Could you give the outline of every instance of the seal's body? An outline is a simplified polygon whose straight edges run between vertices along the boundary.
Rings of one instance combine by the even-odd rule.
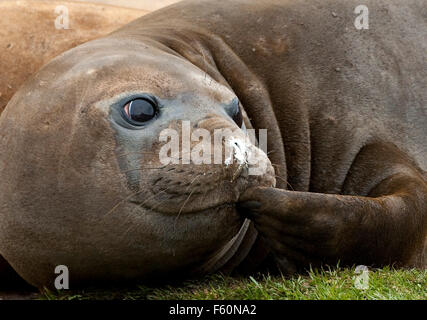
[[[0,148],[11,150],[0,156],[0,252],[21,276],[34,285],[48,285],[52,282],[54,266],[61,264],[69,266],[76,281],[103,280],[124,280],[169,274],[180,275],[234,268],[238,265],[256,265],[269,249],[283,271],[292,272],[310,264],[342,262],[348,264],[384,265],[389,264],[425,266],[424,253],[427,228],[427,148],[426,71],[424,67],[426,43],[423,1],[367,1],[371,17],[370,30],[359,30],[354,27],[356,1],[222,1],[218,3],[203,0],[183,2],[144,16],[106,37],[82,45],[61,55],[46,66],[13,97],[0,119]],[[265,173],[256,177],[249,176],[245,170],[235,179],[235,167],[184,165],[160,166],[156,157],[159,153],[158,136],[164,128],[179,128],[179,120],[191,121],[196,129],[239,128],[238,99],[246,128],[268,129],[268,160],[262,151],[250,145],[257,158],[268,164]],[[132,102],[153,110],[130,121]],[[254,223],[250,226],[240,216],[248,216]]]

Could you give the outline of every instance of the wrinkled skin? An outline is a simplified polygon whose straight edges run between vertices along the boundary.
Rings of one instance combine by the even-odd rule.
[[[223,257],[222,251],[239,232],[245,220],[236,212],[235,204],[243,191],[254,186],[273,186],[275,182],[273,169],[265,154],[254,148],[259,157],[264,159],[268,167],[266,175],[249,177],[246,170],[233,180],[237,167],[220,165],[162,165],[159,161],[160,144],[159,136],[162,129],[171,128],[180,132],[179,120],[185,120],[212,133],[217,128],[237,129],[244,136],[227,112],[227,107],[236,97],[232,91],[208,78],[202,71],[181,58],[147,45],[126,40],[102,39],[83,45],[56,58],[38,73],[15,95],[2,115],[0,127],[8,135],[2,135],[1,146],[10,150],[2,156],[1,219],[1,253],[18,273],[30,283],[39,287],[51,284],[56,276],[52,271],[58,265],[67,265],[75,283],[108,282],[167,277],[172,270],[175,277],[213,271],[211,265]],[[161,110],[159,117],[141,128],[126,126],[116,111],[131,97],[140,96],[147,93],[160,100]]]
[[[260,256],[271,250],[280,270],[291,273],[315,264],[343,262],[349,264],[416,266],[425,267],[427,217],[426,74],[424,64],[426,43],[421,30],[425,30],[423,1],[368,1],[367,5],[375,15],[375,30],[363,33],[353,27],[353,10],[359,3],[336,1],[229,1],[218,4],[208,1],[186,1],[145,16],[104,38],[87,43],[60,56],[43,68],[12,98],[0,119],[0,149],[9,151],[0,155],[0,253],[25,280],[37,286],[52,285],[54,265],[68,265],[75,281],[120,281],[211,272],[226,267],[257,265]],[[256,147],[250,147],[269,168],[262,176],[248,176],[246,168],[233,180],[237,167],[196,166],[160,167],[156,159],[159,150],[158,135],[163,128],[179,128],[178,120],[187,120],[212,132],[216,128],[237,128],[228,110],[236,97],[241,101],[247,127],[268,128],[268,157]],[[161,115],[142,129],[136,130],[122,126],[116,111],[128,98],[147,93],[157,97],[162,105]],[[252,230],[244,221],[244,217],[250,218],[260,235],[255,242]],[[404,18],[405,24],[393,23]]]

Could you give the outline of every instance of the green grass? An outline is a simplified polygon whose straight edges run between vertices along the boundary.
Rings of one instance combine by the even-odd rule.
[[[254,277],[236,278],[219,275],[214,275],[198,281],[189,281],[177,286],[152,287],[140,286],[124,290],[94,290],[54,292],[47,290],[42,293],[40,299],[81,300],[117,299],[124,300],[139,300],[152,299],[156,300],[179,299],[199,300],[208,299],[219,300],[226,299],[249,299],[253,300],[284,299],[300,300],[307,299],[382,299],[390,300],[399,299],[427,299],[427,270],[411,270],[386,268],[382,269],[370,270],[369,275],[369,288],[364,290],[356,288],[354,284],[354,269],[337,268],[329,270],[313,270],[308,275],[286,278],[280,276],[260,275]]]

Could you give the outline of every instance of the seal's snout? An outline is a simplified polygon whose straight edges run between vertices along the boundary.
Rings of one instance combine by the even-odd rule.
[[[164,150],[165,146],[170,148],[172,140],[164,144],[159,144],[153,152],[160,155],[160,162],[167,161],[164,166],[153,166],[159,168],[149,171],[147,179],[141,179],[140,185],[139,202],[149,209],[154,209],[158,212],[176,215],[202,213],[209,209],[228,210],[238,201],[240,194],[250,187],[255,186],[275,186],[274,170],[265,153],[254,145],[241,129],[222,116],[210,116],[194,122],[186,121],[171,121],[168,126],[168,132],[179,134],[173,139],[178,143],[176,153],[172,154],[174,148]],[[193,141],[185,141],[186,137],[201,137]],[[168,159],[163,159],[163,155],[168,155]],[[185,144],[189,148],[184,148]]]
[[[254,132],[251,136],[247,130],[240,129],[244,120],[232,118],[234,124],[224,117],[216,116],[211,116],[199,122],[197,128],[206,128],[214,138],[212,147],[215,153],[221,153],[218,157],[218,154],[214,154],[214,158],[221,158],[222,164],[226,171],[231,172],[231,182],[235,181],[240,177],[244,179],[249,183],[254,182],[255,184],[260,183],[262,185],[275,186],[275,175],[273,167],[265,152],[258,147]],[[220,146],[216,142],[221,141]]]

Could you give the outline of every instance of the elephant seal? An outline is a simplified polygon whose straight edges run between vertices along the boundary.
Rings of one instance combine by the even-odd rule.
[[[74,286],[100,281],[116,282],[184,277],[221,270],[253,269],[272,257],[282,271],[295,272],[311,264],[334,263],[377,265],[392,264],[425,266],[424,254],[427,226],[426,72],[424,66],[426,42],[423,1],[366,1],[372,17],[369,30],[359,30],[354,26],[356,1],[321,0],[277,1],[226,0],[219,2],[189,0],[151,13],[106,36],[69,50],[48,63],[13,96],[0,118],[0,154],[0,253],[25,280],[38,287],[53,285],[55,266],[67,265]],[[246,128],[268,129],[268,155],[253,145],[244,146],[267,168],[260,175],[248,175],[251,165],[203,164],[161,164],[159,135],[170,128],[183,135],[183,121],[191,122],[190,133],[197,130],[233,129],[238,138],[244,137]],[[184,152],[175,159],[183,160]]]
[[[64,1],[21,0],[17,1],[0,1],[1,18],[0,23],[0,46],[1,50],[0,71],[0,114],[12,96],[25,81],[43,65],[59,54],[87,41],[103,36],[113,31],[148,12],[148,11],[123,8],[105,5]],[[55,12],[55,8],[67,7],[69,20],[69,29],[56,29],[55,20],[64,12],[60,11]]]

